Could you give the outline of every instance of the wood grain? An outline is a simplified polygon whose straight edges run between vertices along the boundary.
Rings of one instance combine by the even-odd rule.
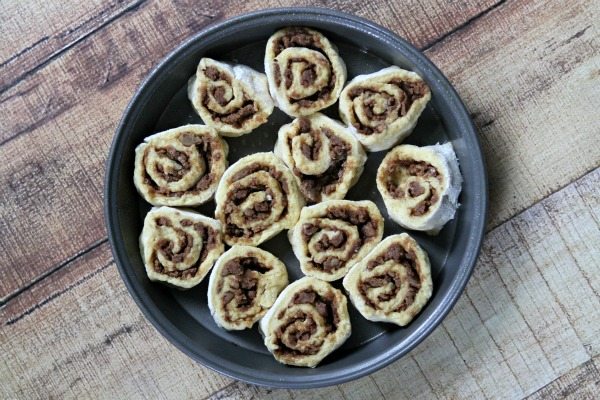
[[[370,18],[428,49],[427,55],[449,76],[468,106],[479,129],[489,168],[491,198],[490,225],[479,264],[464,294],[441,327],[407,357],[370,376],[342,385],[314,391],[269,390],[232,381],[191,362],[150,327],[128,296],[110,258],[101,212],[103,168],[108,146],[120,115],[135,87],[152,66],[178,43],[208,23],[261,6],[287,5],[292,2],[194,2],[190,0],[140,1],[117,0],[73,5],[67,12],[53,4],[39,6],[39,2],[3,2],[0,6],[0,32],[7,39],[0,50],[0,112],[7,117],[0,119],[0,233],[0,350],[4,356],[0,368],[0,398],[68,397],[253,398],[279,399],[446,398],[484,397],[591,398],[599,391],[600,345],[600,249],[600,154],[597,86],[600,78],[600,3],[593,1],[553,2],[545,1],[383,2],[377,7],[364,2],[325,1],[326,5]],[[24,26],[24,15],[30,15],[30,27]]]
[[[1,193],[0,228],[10,233],[1,244],[0,269],[10,278],[0,282],[0,299],[4,299],[53,270],[69,257],[85,250],[105,237],[101,212],[102,175],[109,141],[121,112],[134,88],[152,65],[179,41],[211,20],[212,13],[202,19],[198,16],[204,11],[189,14],[190,4],[143,5],[136,13],[127,14],[82,42],[0,97],[0,112],[16,117],[0,120],[0,134],[6,142],[0,149],[0,157],[9,161],[0,166],[0,183],[7,189]],[[490,28],[512,18],[521,10],[511,3],[497,8],[481,18],[499,20],[473,26],[456,33],[458,46],[452,39],[442,42],[428,53],[451,78],[464,96],[467,104],[482,109],[475,116],[481,130],[491,178],[492,226],[504,220],[598,164],[598,146],[590,145],[596,136],[600,122],[593,118],[577,118],[581,115],[593,116],[600,100],[590,92],[587,80],[590,65],[598,62],[598,56],[588,50],[589,43],[598,43],[598,33],[590,28],[564,46],[547,50],[548,56],[539,62],[547,69],[564,57],[580,60],[569,73],[553,76],[553,89],[536,92],[537,80],[508,81],[501,91],[495,90],[492,63],[524,66],[535,57],[524,45],[507,54],[503,47],[492,47],[486,54],[486,64],[467,68],[469,76],[460,73],[455,61],[467,46],[472,53],[482,54],[490,41]],[[573,36],[574,25],[586,27],[594,12],[576,14],[572,9],[556,10],[549,7],[560,18],[564,13],[565,21],[554,31],[555,20],[531,12],[533,21],[513,36],[525,36],[541,47],[546,38],[535,33],[539,29],[552,30],[557,37]],[[578,96],[558,96],[561,101],[565,139],[571,146],[563,151],[563,142],[553,140],[557,128],[555,120],[543,116],[546,107],[555,107],[557,91],[569,87],[569,93],[578,92]],[[502,108],[502,96],[526,90],[536,101]],[[162,26],[161,37],[139,34],[152,26]],[[496,115],[492,124],[486,118],[493,111]],[[33,241],[41,244],[39,249],[26,245]],[[173,17],[165,24],[162,12]],[[30,266],[26,269],[10,267],[22,264]],[[571,7],[587,5],[570,2]],[[493,106],[493,110],[484,109],[482,105]],[[521,121],[516,130],[513,126],[515,121]],[[493,94],[496,103],[488,102]],[[27,160],[19,156],[28,152]],[[580,115],[580,109],[591,111]],[[481,89],[489,94],[481,97]],[[501,116],[505,109],[511,112]]]
[[[0,369],[0,398],[165,398],[194,393],[194,397],[202,398],[228,384],[230,380],[196,364],[174,348],[147,323],[126,291],[111,259],[108,245],[104,244],[67,266],[23,295],[13,300],[0,310],[0,350],[4,356]]]
[[[528,400],[546,399],[553,398],[566,399],[589,400],[597,399],[598,393],[600,393],[600,372],[597,365],[600,361],[600,357],[596,357],[575,368],[549,384],[528,398]]]
[[[490,232],[486,238],[481,259],[464,294],[440,327],[408,356],[372,375],[353,382],[324,389],[304,391],[270,390],[231,381],[194,364],[167,343],[145,321],[124,288],[104,244],[42,282],[40,289],[27,291],[1,309],[0,349],[11,368],[0,367],[0,380],[8,383],[0,397],[9,397],[16,393],[22,397],[85,397],[91,393],[110,398],[118,391],[126,390],[125,397],[155,396],[170,398],[210,395],[216,399],[237,398],[284,399],[304,398],[339,399],[390,398],[515,398],[530,395],[542,389],[550,396],[559,397],[561,388],[578,386],[574,396],[592,396],[598,383],[589,361],[600,357],[600,299],[589,299],[586,311],[579,304],[597,285],[597,281],[582,279],[597,269],[600,251],[594,244],[600,243],[599,168]],[[578,296],[552,292],[554,286],[567,285],[576,281]],[[569,250],[578,236],[586,237],[585,245]],[[555,252],[537,250],[539,246],[547,246]],[[581,257],[591,262],[580,266]],[[33,309],[27,308],[27,304],[40,304]],[[75,282],[69,290],[63,290],[69,283]],[[586,384],[575,385],[578,379]]]
[[[97,0],[84,2],[73,0],[56,2],[50,1],[45,2],[37,1],[8,1],[0,3],[0,36],[4,42],[0,49],[0,93],[19,80],[22,76],[91,33],[118,17],[141,1],[127,0],[111,0],[107,1]]]
[[[600,165],[600,149],[597,139],[600,134],[600,120],[595,116],[599,105],[598,87],[600,78],[600,1],[571,1],[566,3],[539,1],[508,1],[426,52],[450,79],[467,104],[480,131],[482,145],[487,161],[490,184],[490,225],[496,226],[540,199]]]
[[[0,165],[0,184],[5,188],[0,195],[0,230],[8,233],[0,245],[0,272],[8,278],[0,281],[0,300],[5,300],[64,264],[64,260],[87,249],[105,239],[101,197],[106,154],[117,122],[135,88],[153,65],[178,43],[207,24],[225,16],[267,5],[257,0],[218,7],[211,3],[199,3],[192,1],[175,0],[144,3],[133,12],[127,13],[78,43],[63,54],[0,95],[0,113],[12,117],[0,120],[0,159],[8,161]],[[395,27],[413,31],[413,38],[417,40],[416,32],[422,32],[421,43],[434,40],[438,32],[420,27],[428,14],[436,21],[445,19],[446,30],[458,25],[490,3],[480,2],[466,2],[461,6],[441,7],[434,2],[423,2],[418,13],[398,5],[397,15],[403,16],[402,23],[396,20]],[[386,20],[389,9],[378,7],[376,12],[364,7],[366,15],[376,19]],[[346,7],[340,2],[337,6]]]
[[[28,75],[50,60],[59,56],[68,48],[112,22],[127,12],[134,12],[149,0],[113,0],[106,2],[96,0],[92,2],[79,2],[75,1],[63,2],[3,2],[0,6],[0,33],[7,45],[0,49],[0,93],[13,85],[24,76]],[[262,3],[255,1],[237,3],[233,2],[214,1],[204,5],[196,4],[188,10],[201,19],[208,17],[217,20],[241,13],[255,10],[261,6],[265,7],[312,5],[338,9],[378,21],[383,25],[396,31],[419,46],[425,46],[437,40],[481,13],[499,2],[499,0],[470,0],[459,3],[449,3],[438,1],[421,2],[414,0],[406,1],[399,5],[393,5],[383,1],[379,7],[361,2],[327,1],[316,3],[312,1],[295,2],[287,1],[280,2],[272,1]],[[405,23],[399,24],[400,19]]]

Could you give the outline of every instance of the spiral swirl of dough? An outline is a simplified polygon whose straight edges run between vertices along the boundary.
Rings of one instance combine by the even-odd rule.
[[[339,123],[319,113],[306,117],[300,117],[280,128],[274,152],[282,159],[291,170],[302,193],[308,202],[317,202],[334,199],[343,199],[349,190],[358,180],[363,171],[366,155],[361,145],[347,129]]]
[[[236,137],[250,132],[267,121],[274,108],[274,104],[269,94],[267,80],[265,75],[243,65],[232,65],[207,58],[202,58],[199,64],[196,75],[191,79],[188,88],[188,96],[197,112],[206,124],[214,127],[221,135]]]
[[[265,69],[269,84],[270,92],[278,107],[290,116],[302,116],[309,115],[333,104],[338,98],[346,79],[346,67],[336,50],[326,37],[312,29],[301,27],[281,29],[268,39],[265,57]]]
[[[305,277],[292,283],[280,294],[275,303],[260,322],[260,328],[264,338],[264,343],[277,361],[288,365],[314,367],[324,358],[341,345],[350,336],[351,328],[347,306],[347,301],[342,292],[334,288],[330,284],[311,277]]]
[[[418,74],[393,66],[371,74],[357,76],[345,87],[340,96],[339,110],[341,118],[351,129],[358,139],[368,151],[379,151],[388,149],[408,136],[414,128],[418,119],[431,97],[430,91],[428,87]]]
[[[136,149],[134,176],[134,183],[138,191],[146,201],[154,205],[183,206],[199,205],[211,199],[216,189],[219,180],[227,167],[228,146],[217,134],[214,129],[203,125],[187,125],[158,133],[146,138],[144,143],[140,144]]]
[[[462,179],[455,154],[450,143],[442,145],[420,147],[409,145],[400,145],[389,152],[383,160],[378,170],[377,177],[377,186],[383,198],[390,217],[407,229],[427,231],[432,234],[436,234],[444,225],[448,221],[453,218],[458,205],[458,198],[461,188]]]
[[[306,275],[315,277],[328,282],[342,278],[352,266],[368,253],[382,239],[384,222],[380,213],[375,204],[369,201],[330,200],[303,209],[299,220],[293,229],[289,231],[289,239],[295,254],[299,261],[302,272]]]
[[[255,153],[255,154],[241,158],[226,171],[218,187],[216,194],[216,217],[224,225],[224,240],[228,245],[241,244],[256,246],[280,232],[293,226],[297,220],[304,202],[291,173],[284,163],[272,153]]]
[[[240,330],[249,328],[262,317],[273,304],[281,291],[288,283],[287,271],[285,265],[276,257],[268,252],[256,247],[236,245],[223,254],[217,262],[211,273],[208,290],[208,304],[215,321],[219,326],[229,330]]]
[[[389,236],[379,244],[362,260],[353,267],[344,279],[343,284],[352,302],[364,317],[373,321],[391,322],[401,326],[407,325],[421,310],[432,295],[432,283],[429,259],[427,255],[413,238],[405,233],[401,234]]]
[[[224,249],[221,237],[221,226],[217,221],[194,212],[180,210],[168,207],[154,207],[145,217],[143,230],[140,239],[140,246],[147,274],[151,280],[166,283],[179,288],[185,289],[190,288],[200,283]]]

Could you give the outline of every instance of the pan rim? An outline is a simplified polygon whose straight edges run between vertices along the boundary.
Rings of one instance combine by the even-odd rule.
[[[372,22],[356,16],[328,9],[312,7],[287,7],[261,10],[237,16],[206,28],[184,42],[171,52],[153,69],[139,86],[125,110],[114,137],[106,164],[104,195],[104,210],[109,242],[120,274],[129,292],[144,315],[160,333],[176,347],[196,361],[207,367],[232,378],[263,386],[282,388],[317,388],[350,381],[374,372],[399,359],[418,345],[440,324],[459,298],[471,275],[482,244],[488,205],[486,172],[480,144],[470,116],[460,98],[448,80],[427,57],[403,39],[392,32]],[[462,135],[469,138],[473,162],[481,167],[474,171],[474,182],[479,195],[473,205],[473,211],[478,218],[472,221],[468,246],[450,286],[438,306],[416,331],[405,339],[406,344],[402,346],[392,346],[382,353],[373,356],[358,365],[343,367],[342,373],[334,371],[322,375],[292,376],[282,376],[266,372],[260,375],[255,371],[229,363],[219,363],[189,344],[184,334],[162,314],[132,278],[126,261],[127,257],[120,235],[121,228],[116,205],[118,168],[114,167],[123,154],[120,144],[127,133],[127,129],[139,115],[134,110],[141,98],[148,95],[151,86],[175,60],[185,56],[195,43],[223,31],[259,20],[283,22],[292,17],[330,22],[363,31],[374,38],[401,49],[403,54],[426,69],[430,77],[444,89],[443,96],[463,131]]]

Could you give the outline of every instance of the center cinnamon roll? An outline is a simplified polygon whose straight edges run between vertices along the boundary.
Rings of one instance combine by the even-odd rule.
[[[225,242],[230,245],[241,244],[256,246],[272,237],[283,230],[291,228],[297,220],[304,202],[291,173],[284,163],[272,153],[257,153],[252,155],[241,158],[226,171],[218,187],[216,194],[216,217],[223,225]]]
[[[332,281],[342,278],[352,266],[368,253],[382,239],[384,222],[382,217],[374,202],[368,201],[330,200],[303,209],[299,219],[294,228],[289,231],[288,236],[294,252],[299,261],[302,273],[327,281]]]
[[[312,29],[301,27],[283,28],[270,37],[267,43],[265,58],[265,69],[269,84],[270,92],[278,107],[290,116],[301,116],[308,115],[332,105],[337,99],[346,80],[346,67],[336,50],[326,37],[317,31]]]
[[[282,159],[291,170],[302,193],[308,202],[317,202],[334,199],[343,199],[348,191],[358,180],[363,171],[366,155],[359,142],[339,123],[319,113],[306,117],[301,117],[280,128],[274,152]]]

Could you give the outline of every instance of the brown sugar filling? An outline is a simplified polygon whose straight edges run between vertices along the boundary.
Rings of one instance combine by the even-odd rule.
[[[406,250],[400,244],[395,243],[389,247],[386,251],[367,264],[367,270],[372,270],[378,266],[390,260],[407,267],[407,278],[408,289],[401,304],[392,311],[396,312],[402,312],[412,304],[417,294],[421,287],[421,283],[419,275],[419,268],[416,255],[413,250]],[[402,281],[399,271],[390,270],[385,273],[371,277],[358,283],[358,288],[359,292],[367,304],[374,309],[381,309],[380,305],[374,302],[368,297],[367,293],[369,289],[381,287],[391,283],[392,287],[391,291],[380,294],[377,299],[380,302],[386,302],[396,297],[401,289]]]
[[[236,128],[241,128],[246,121],[250,119],[259,111],[255,102],[244,95],[244,99],[241,107],[235,111],[230,113],[222,114],[216,112],[209,108],[208,105],[210,100],[206,89],[202,94],[202,103],[207,110],[211,113],[212,117],[215,121],[219,121],[225,124],[234,126]],[[203,70],[204,75],[213,81],[224,80],[230,85],[232,84],[232,79],[225,73],[220,72],[217,68],[210,66]],[[221,86],[216,88],[212,89],[211,93],[215,99],[221,106],[224,106],[230,102],[224,97],[225,91]]]
[[[403,198],[407,194],[411,197],[417,197],[423,194],[425,190],[419,183],[414,181],[409,184],[408,188],[401,185],[396,184],[393,180],[396,171],[400,168],[407,170],[408,174],[412,176],[416,176],[426,178],[439,178],[441,173],[432,165],[424,161],[408,160],[396,160],[391,163],[385,176],[388,177],[386,184],[386,188],[390,195],[396,198]],[[436,203],[439,199],[437,192],[434,188],[430,188],[429,195],[415,206],[411,211],[411,216],[420,216],[426,214],[432,205]]]
[[[304,196],[311,202],[321,202],[323,194],[330,194],[334,192],[342,179],[345,171],[345,166],[348,155],[350,151],[350,145],[338,137],[328,128],[322,128],[321,130],[328,138],[330,142],[329,154],[331,161],[331,165],[324,173],[317,175],[308,175],[304,174],[295,167],[291,170],[301,181],[300,188]],[[314,160],[317,158],[322,145],[318,132],[311,129],[311,124],[308,118],[302,117],[299,121],[298,134],[306,133],[310,133],[313,140],[313,147],[307,144],[303,144],[301,149],[303,154],[309,159]],[[288,138],[288,148],[291,148],[291,142],[292,138]]]
[[[293,28],[288,30],[286,34],[279,38],[274,45],[275,56],[279,55],[284,49],[291,47],[298,47],[307,48],[321,53],[328,58],[323,48],[324,47],[318,36],[302,28]],[[281,85],[283,77],[285,87],[289,90],[293,81],[293,76],[291,68],[291,64],[296,63],[303,63],[307,66],[302,70],[300,80],[302,86],[307,87],[313,84],[317,76],[315,65],[308,60],[301,58],[293,58],[288,61],[285,70],[282,74],[278,63],[274,62],[274,77],[277,88]],[[293,104],[297,104],[301,107],[308,107],[318,100],[326,100],[330,98],[336,81],[336,76],[332,69],[329,81],[325,87],[308,97],[301,99],[288,99]]]
[[[282,336],[285,334],[290,345],[295,346],[300,342],[307,342],[318,329],[317,323],[310,314],[300,311],[291,316],[287,316],[288,319],[285,324],[280,326],[275,333],[278,348],[275,354],[290,356],[300,356],[313,355],[318,353],[320,349],[320,344],[308,343],[304,343],[301,350],[288,347],[282,340]],[[296,293],[288,307],[299,304],[310,304],[314,306],[318,314],[322,316],[325,321],[325,329],[327,333],[332,333],[336,331],[340,321],[336,300],[333,293],[328,293],[323,296],[318,293],[313,289],[309,288]],[[297,320],[306,323],[299,327],[293,325]],[[285,317],[285,310],[282,310],[277,317],[281,319]]]
[[[221,272],[221,277],[230,277],[229,284],[229,289],[222,294],[223,307],[233,301],[237,309],[244,311],[250,308],[256,301],[259,277],[256,274],[265,274],[271,269],[263,264],[255,257],[249,256],[247,257],[238,257],[231,260],[226,263]],[[220,280],[217,289],[220,293],[224,281]],[[227,312],[224,317],[226,321],[231,322],[231,317]],[[248,316],[247,319],[252,319],[254,316]]]
[[[244,217],[248,220],[259,220],[267,218],[270,214],[275,197],[271,189],[267,187],[256,179],[252,179],[247,187],[243,187],[235,188],[229,195],[228,201],[225,205],[224,209],[225,217],[225,233],[232,237],[250,237],[268,228],[267,226],[263,226],[252,228],[241,227],[235,224],[231,220],[230,215],[251,193],[265,191],[273,200],[256,203],[252,209],[246,210]],[[287,214],[287,197],[289,190],[286,181],[282,179],[283,174],[272,166],[258,164],[254,164],[246,167],[234,175],[231,179],[232,182],[236,182],[249,175],[259,171],[266,171],[280,183],[282,191],[286,194],[282,199],[283,203],[283,212],[280,218],[284,218]]]
[[[359,241],[355,246],[350,253],[353,255],[368,241],[377,235],[378,229],[378,222],[372,219],[368,211],[364,208],[350,209],[339,207],[328,207],[326,214],[321,218],[343,220],[358,227]],[[327,273],[331,273],[343,267],[348,260],[343,260],[335,256],[326,256],[321,264],[314,261],[310,262],[313,268],[321,270]],[[347,238],[345,233],[341,230],[336,230],[336,235],[330,239],[324,237],[317,244],[321,251],[326,251],[331,248],[339,248],[346,244]],[[306,223],[302,225],[302,234],[304,242],[307,243],[313,235],[321,229],[329,227],[317,221],[314,223]]]
[[[144,183],[151,188],[154,193],[164,196],[173,197],[180,197],[186,194],[190,194],[195,195],[205,190],[215,182],[216,177],[212,170],[212,166],[216,163],[220,161],[223,156],[221,146],[215,139],[208,137],[202,137],[189,132],[184,132],[179,137],[179,141],[185,146],[195,146],[199,153],[205,160],[208,173],[203,176],[190,190],[173,192],[164,187],[158,186],[144,170]],[[157,170],[168,182],[172,182],[182,179],[191,168],[188,156],[184,153],[178,151],[170,145],[165,147],[157,149],[156,152],[163,157],[168,158],[179,163],[183,167],[174,174],[167,174],[158,166]],[[146,152],[142,161],[143,165],[146,165]]]
[[[184,219],[179,223],[185,227],[192,226],[202,239],[204,245],[197,261],[187,269],[170,271],[166,270],[160,262],[155,253],[151,261],[155,271],[161,274],[182,279],[189,279],[194,277],[197,273],[201,264],[203,263],[207,256],[209,251],[215,248],[218,242],[218,233],[213,228],[188,219]],[[184,245],[182,251],[177,253],[173,253],[174,243],[167,239],[158,239],[157,246],[156,252],[161,252],[164,257],[176,263],[181,263],[189,253],[194,245],[194,240],[192,235],[187,233],[181,229],[175,227],[168,217],[158,217],[155,222],[159,226],[166,226],[173,227],[177,235]]]
[[[364,93],[371,95],[376,95],[383,96],[386,100],[386,110],[383,114],[378,114],[373,111],[375,104],[374,99],[368,99],[364,104],[366,113],[368,118],[375,121],[381,121],[381,123],[374,127],[364,126],[354,111],[352,124],[360,133],[368,135],[383,132],[386,127],[385,117],[393,110],[398,109],[398,117],[400,118],[406,115],[414,102],[427,94],[430,90],[424,81],[412,81],[392,80],[388,83],[398,86],[403,91],[403,96],[399,101],[392,96],[384,92],[378,92],[376,89],[367,87],[357,87],[350,90],[348,94],[352,100]]]

